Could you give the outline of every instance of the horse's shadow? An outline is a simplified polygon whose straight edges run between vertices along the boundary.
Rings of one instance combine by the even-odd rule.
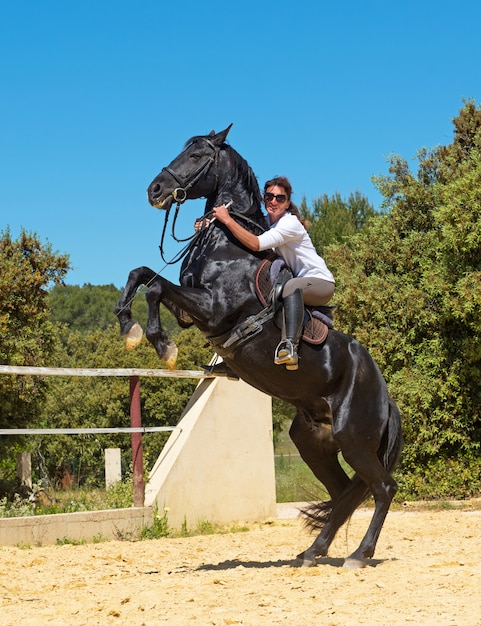
[[[302,561],[297,559],[270,561],[245,561],[237,559],[232,559],[221,562],[217,564],[205,564],[198,567],[193,571],[224,571],[234,569],[238,567],[261,569],[274,567],[279,568],[283,567],[302,568]],[[316,560],[316,565],[320,566],[324,565],[337,568],[342,568],[344,564],[344,558],[323,557]],[[385,562],[387,559],[370,559],[365,567],[375,567]]]

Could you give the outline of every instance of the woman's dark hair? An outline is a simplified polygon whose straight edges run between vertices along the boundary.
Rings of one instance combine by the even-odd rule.
[[[290,182],[287,177],[283,176],[277,176],[265,182],[264,189],[264,194],[268,188],[273,186],[277,186],[281,187],[285,191],[287,198],[290,202],[290,206],[288,210],[294,215],[296,216],[301,223],[307,230],[310,224],[308,220],[302,217],[297,206],[293,203],[291,199],[292,191],[292,186]]]

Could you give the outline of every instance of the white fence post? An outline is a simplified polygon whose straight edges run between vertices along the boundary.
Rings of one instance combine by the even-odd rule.
[[[25,486],[30,489],[32,489],[31,459],[31,454],[27,452],[23,452],[21,453],[17,453],[16,460],[16,467],[17,477],[21,486]]]
[[[121,472],[121,452],[120,448],[109,448],[104,450],[105,456],[105,480],[107,489],[112,486],[121,481],[122,477]]]

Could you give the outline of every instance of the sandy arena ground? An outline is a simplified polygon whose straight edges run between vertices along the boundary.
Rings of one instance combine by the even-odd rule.
[[[55,625],[176,625],[221,626],[235,624],[259,626],[281,624],[292,626],[423,625],[477,626],[481,624],[481,511],[449,511],[431,512],[393,511],[388,515],[373,562],[364,569],[352,571],[342,569],[342,559],[356,547],[366,527],[370,513],[361,510],[337,536],[328,558],[321,559],[315,568],[296,568],[295,555],[310,545],[311,538],[300,521],[288,515],[269,524],[255,525],[247,532],[174,539],[163,539],[130,543],[117,541],[90,545],[69,545],[23,549],[0,546],[0,626]]]

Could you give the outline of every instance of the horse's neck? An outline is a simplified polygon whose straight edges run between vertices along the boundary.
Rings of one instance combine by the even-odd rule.
[[[214,223],[209,225],[197,240],[184,260],[181,270],[181,284],[191,286],[202,286],[207,276],[210,283],[218,276],[222,275],[229,266],[239,266],[238,269],[244,268],[245,272],[254,276],[255,269],[266,253],[255,253],[242,246],[228,230],[224,225]]]
[[[210,212],[214,207],[231,202],[232,210],[260,223],[260,227],[265,227],[265,219],[261,211],[260,198],[260,193],[256,178],[247,163],[232,149],[221,151],[220,163],[218,172],[218,182],[215,192],[207,197],[205,213]]]

